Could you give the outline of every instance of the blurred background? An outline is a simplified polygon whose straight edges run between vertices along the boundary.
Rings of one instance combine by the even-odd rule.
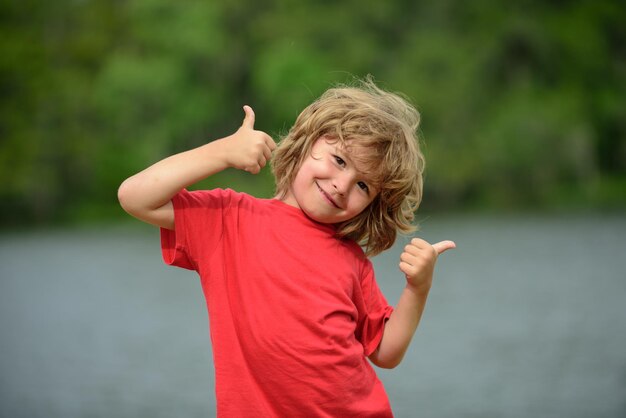
[[[432,240],[455,239],[460,248],[444,256],[421,331],[403,367],[381,374],[398,416],[443,417],[619,417],[626,416],[626,263],[626,5],[619,1],[412,1],[240,0],[235,2],[146,0],[0,0],[0,417],[211,416],[214,407],[211,360],[204,303],[195,274],[161,266],[157,231],[130,220],[117,205],[116,189],[125,178],[164,157],[234,132],[241,123],[244,103],[256,109],[256,127],[277,139],[289,129],[299,112],[329,86],[372,74],[382,88],[404,93],[422,113],[420,133],[427,164],[424,200],[418,216],[423,236]],[[229,187],[261,197],[272,197],[272,174],[266,169],[256,176],[228,169],[196,187]],[[402,287],[396,267],[400,246],[374,259],[382,287],[393,304]]]

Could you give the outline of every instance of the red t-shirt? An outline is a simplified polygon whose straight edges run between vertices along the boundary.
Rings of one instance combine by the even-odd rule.
[[[384,325],[392,310],[376,284],[372,265],[356,242],[336,239],[334,227],[314,222],[299,209],[274,199],[258,199],[243,193],[219,189],[210,191],[181,192],[172,199],[175,213],[175,231],[161,229],[162,250],[165,263],[195,270],[199,273],[208,308],[215,369],[217,412],[219,417],[389,417],[393,414],[384,388],[366,357],[376,349],[382,337]]]

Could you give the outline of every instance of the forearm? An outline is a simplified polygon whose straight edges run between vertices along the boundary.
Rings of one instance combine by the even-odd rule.
[[[410,343],[420,321],[432,283],[435,264],[438,255],[457,246],[453,241],[442,241],[432,245],[420,238],[413,238],[410,243],[406,245],[400,257],[400,269],[406,276],[407,284],[393,313],[385,325],[383,336],[378,348],[370,357],[373,363],[383,368],[393,368],[400,363]]]
[[[123,182],[118,191],[118,198],[123,208],[130,214],[148,223],[170,229],[175,227],[174,211],[171,198],[182,189],[229,167],[244,170],[256,175],[266,164],[276,146],[271,137],[265,133],[254,129],[255,114],[249,106],[244,106],[245,117],[241,126],[234,134],[199,147],[167,158],[151,166]]]
[[[421,319],[425,306],[429,290],[429,288],[417,289],[407,284],[392,314],[385,325],[383,337],[376,352],[370,357],[373,362],[380,367],[387,368],[392,368],[398,365],[402,360],[406,352]]]
[[[120,187],[118,193],[119,200],[124,209],[131,214],[141,218],[142,213],[156,210],[170,201],[172,197],[182,189],[225,169],[228,165],[223,139],[209,143],[194,149],[171,156],[158,162],[124,181]]]

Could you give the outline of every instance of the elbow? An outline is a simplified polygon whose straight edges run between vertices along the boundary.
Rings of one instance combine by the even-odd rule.
[[[374,363],[377,367],[384,369],[393,369],[397,367],[401,362],[401,359],[391,359],[387,360],[381,361],[380,360]]]
[[[117,197],[121,207],[128,213],[132,215],[134,211],[132,201],[133,203],[132,194],[132,184],[129,178],[122,183],[118,189],[117,193]]]
[[[391,355],[384,356],[386,355],[381,355],[380,350],[378,350],[369,357],[371,362],[376,366],[383,369],[393,369],[397,367],[402,361],[404,352],[402,355],[391,356]]]

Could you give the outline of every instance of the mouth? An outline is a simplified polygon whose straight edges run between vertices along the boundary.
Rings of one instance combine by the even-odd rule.
[[[317,182],[315,183],[319,190],[322,196],[327,202],[333,206],[338,209],[342,209],[341,208],[335,201],[332,197],[321,188]]]

